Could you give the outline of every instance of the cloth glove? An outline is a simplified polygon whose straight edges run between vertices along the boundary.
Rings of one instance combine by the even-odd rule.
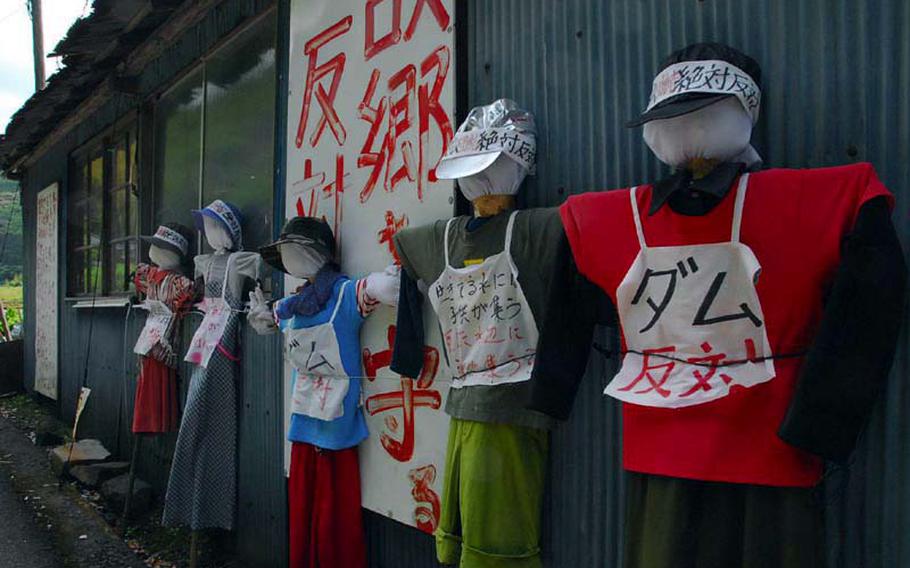
[[[397,307],[400,285],[400,266],[392,264],[386,267],[384,271],[371,273],[365,277],[365,281],[364,294],[369,298],[371,298],[383,304],[393,307]]]
[[[247,318],[250,324],[258,334],[263,335],[273,333],[278,329],[272,311],[269,307],[264,297],[261,287],[257,285],[255,289],[249,293],[250,309]]]

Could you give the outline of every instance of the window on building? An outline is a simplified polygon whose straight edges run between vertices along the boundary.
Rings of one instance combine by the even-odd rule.
[[[155,222],[159,223],[176,221],[192,227],[191,210],[217,199],[228,201],[240,209],[244,218],[243,229],[244,249],[253,250],[270,240],[272,227],[276,69],[275,65],[276,19],[273,10],[205,57],[199,65],[161,96],[155,107]]]
[[[136,181],[136,135],[135,120],[126,125],[120,125],[71,155],[70,162],[67,233],[68,237],[68,296],[92,295],[113,295],[129,291],[129,276],[136,268],[139,248],[138,235],[139,231],[138,188]]]

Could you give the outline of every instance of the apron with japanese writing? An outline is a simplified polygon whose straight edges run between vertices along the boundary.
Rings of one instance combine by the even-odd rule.
[[[297,372],[291,402],[292,413],[328,421],[341,417],[344,412],[343,403],[350,386],[350,380],[344,369],[334,323],[350,281],[343,283],[332,314],[328,322],[306,328],[286,330],[287,355]]]
[[[220,297],[205,297],[203,308],[205,312],[204,318],[193,336],[190,346],[184,360],[202,367],[206,368],[214,351],[218,348],[233,310],[226,300],[226,294],[233,255],[228,257],[225,267],[225,273]],[[207,273],[206,282],[210,281]],[[210,267],[215,263],[213,262],[208,266]]]
[[[164,302],[154,299],[146,299],[143,304],[149,312],[141,333],[134,347],[134,353],[143,356],[147,356],[154,346],[160,343],[163,347],[167,342],[170,328],[174,320],[174,314]],[[171,277],[166,276],[162,285],[167,286]]]
[[[455,372],[452,388],[476,385],[493,385],[525,381],[531,378],[539,333],[534,317],[518,279],[518,271],[510,252],[514,223],[517,212],[513,212],[509,218],[503,252],[486,258],[482,263],[455,269],[449,263],[449,236],[452,220],[447,223],[444,236],[445,266],[439,277],[429,288],[428,295],[439,320],[446,348]]]
[[[726,396],[734,386],[749,387],[774,379],[775,370],[764,318],[756,287],[761,267],[752,250],[740,241],[740,229],[748,182],[748,174],[741,176],[736,195],[730,242],[708,244],[649,247],[646,242],[636,198],[636,187],[630,190],[632,213],[641,250],[616,291],[617,306],[626,345],[622,367],[606,388],[605,393],[626,402],[647,406],[674,408],[702,404]]]

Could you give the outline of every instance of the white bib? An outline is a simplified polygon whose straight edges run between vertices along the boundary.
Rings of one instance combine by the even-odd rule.
[[[194,335],[184,360],[206,368],[215,350],[219,345],[231,315],[232,309],[226,300],[226,291],[228,284],[228,279],[233,254],[228,257],[226,264],[221,296],[217,298],[205,298],[203,302],[204,318]]]
[[[428,295],[439,320],[447,352],[455,371],[452,389],[472,385],[492,385],[525,381],[531,378],[539,334],[532,312],[518,280],[518,272],[510,252],[514,222],[517,212],[513,212],[509,218],[503,252],[489,257],[480,264],[457,269],[450,266],[448,246],[449,232],[452,220],[447,223],[444,237],[445,267],[439,277],[429,288]]]
[[[174,315],[165,303],[159,300],[147,299],[143,302],[144,307],[148,310],[147,318],[141,333],[134,347],[134,353],[139,355],[146,356],[154,346],[167,340],[172,323],[174,320]],[[166,276],[164,281],[163,286],[167,286],[170,276]]]
[[[332,314],[328,322],[310,327],[298,329],[287,329],[285,333],[288,357],[297,372],[292,395],[291,406],[292,413],[328,421],[343,417],[344,409],[343,404],[350,387],[350,379],[344,369],[334,326],[334,322],[343,300],[350,281],[346,281],[342,286]]]
[[[748,174],[742,176],[737,190],[730,242],[679,246],[649,247],[646,243],[634,188],[630,192],[633,217],[641,250],[616,291],[618,310],[626,345],[622,367],[606,388],[605,393],[626,402],[647,406],[675,408],[706,403],[727,395],[734,386],[749,387],[771,380],[776,375],[762,309],[755,286],[762,268],[752,250],[740,241],[740,228],[748,181]]]

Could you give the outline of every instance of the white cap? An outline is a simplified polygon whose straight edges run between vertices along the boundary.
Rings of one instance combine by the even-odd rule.
[[[437,179],[457,179],[477,174],[492,165],[500,155],[506,155],[529,173],[534,173],[536,157],[536,131],[533,116],[509,99],[500,99],[488,105],[473,108],[466,119],[460,126],[436,170]]]

